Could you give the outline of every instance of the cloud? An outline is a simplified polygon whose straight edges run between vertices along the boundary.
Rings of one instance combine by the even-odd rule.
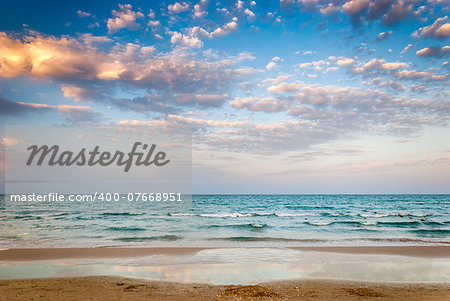
[[[77,12],[77,16],[80,18],[85,18],[91,16],[91,13],[80,11],[82,10],[78,10]]]
[[[412,49],[415,45],[412,44],[408,44],[401,52],[401,54],[405,53]]]
[[[369,10],[367,16],[367,20],[372,20],[379,19],[379,18],[387,13],[391,6],[394,1],[392,0],[375,0],[377,1],[373,1],[370,3]]]
[[[234,17],[232,21],[228,23],[223,26],[216,29],[211,33],[213,35],[211,36],[216,36],[218,37],[227,35],[236,30],[238,26],[236,17]]]
[[[392,31],[386,31],[388,32],[383,32],[378,35],[376,39],[378,41],[383,41],[389,38],[392,33]]]
[[[168,32],[172,35],[171,39],[171,43],[174,44],[178,43],[187,46],[191,48],[201,48],[203,45],[202,39],[211,39],[215,37],[219,37],[224,36],[236,30],[237,28],[237,18],[232,18],[234,20],[218,28],[211,32],[208,31],[199,26],[195,26],[187,29],[185,34],[178,32]]]
[[[364,12],[368,9],[370,2],[370,0],[351,0],[346,2],[345,2],[342,7],[343,12],[349,16],[351,20],[354,24],[358,24],[360,21]]]
[[[66,84],[61,86],[61,89],[63,92],[64,97],[71,98],[78,102],[78,101],[87,100],[89,97],[90,92],[87,89],[73,85]]]
[[[277,66],[276,62],[281,60],[282,61],[280,57],[276,56],[274,57],[273,57],[271,61],[266,65],[266,70],[272,70],[276,68]]]
[[[318,67],[322,68],[322,67],[330,65],[330,62],[328,62],[324,60],[320,60],[318,61],[314,61],[305,63],[301,63],[299,66],[300,68],[309,69],[307,68],[312,68],[318,70]]]
[[[232,151],[245,153],[268,154],[307,149],[312,146],[333,141],[339,139],[349,139],[361,133],[370,134],[388,134],[401,137],[418,135],[426,125],[447,125],[450,109],[450,104],[448,100],[437,100],[422,98],[418,99],[394,96],[388,93],[377,90],[346,87],[311,85],[304,85],[300,92],[289,97],[235,97],[230,103],[230,107],[268,114],[279,114],[285,111],[294,119],[287,119],[280,122],[268,123],[251,122],[247,119],[227,120],[192,118],[179,115],[169,114],[165,120],[142,121],[132,120],[127,120],[120,122],[126,124],[152,124],[157,123],[163,126],[178,124],[190,124],[194,127],[193,142],[197,145],[201,145],[210,150]],[[225,131],[224,128],[233,128]]]
[[[381,20],[386,26],[392,26],[405,19],[409,16],[420,18],[422,13],[428,12],[431,15],[440,9],[438,3],[431,3],[428,0],[425,5],[419,1],[411,0],[340,0],[336,1],[314,0],[286,0],[280,2],[280,8],[288,17],[296,14],[296,8],[301,11],[305,11],[311,14],[318,12],[325,17],[330,17],[335,21],[338,14],[346,15],[354,26],[359,26],[367,22]],[[295,4],[297,1],[297,7]]]
[[[198,126],[200,125],[204,125],[223,128],[224,127],[240,127],[245,126],[249,123],[245,121],[243,121],[213,120],[209,120],[194,118],[186,117],[179,115],[177,115],[169,114],[166,119],[168,123],[172,122],[185,123],[193,124]]]
[[[284,102],[277,99],[273,97],[262,97],[260,98],[256,97],[240,98],[236,97],[234,100],[230,101],[230,105],[234,108],[241,109],[246,109],[250,111],[257,111],[269,113],[282,111],[286,110],[285,105],[284,107]]]
[[[406,90],[406,87],[402,84],[397,81],[395,81],[389,80],[391,81],[387,81],[378,83],[378,86],[383,87],[388,87],[394,90],[398,91],[402,91]]]
[[[161,24],[159,20],[149,20],[147,24],[150,27],[159,27]]]
[[[348,58],[342,58],[337,60],[336,64],[341,67],[344,67],[352,65],[355,61],[354,59]]]
[[[329,15],[334,14],[338,12],[340,8],[337,4],[331,2],[320,8],[320,13],[324,14],[325,15]]]
[[[197,37],[196,36],[184,35],[178,32],[174,32],[172,33],[171,42],[173,44],[179,43],[186,46],[187,46],[191,48],[200,48],[203,46],[203,42]]]
[[[118,31],[123,28],[126,28],[130,30],[139,30],[142,26],[135,21],[140,18],[144,18],[144,14],[141,12],[136,12],[132,11],[132,6],[129,4],[125,4],[123,5],[119,4],[119,10],[113,10],[112,13],[115,17],[107,19],[108,34],[112,34]]]
[[[266,69],[268,70],[272,70],[273,69],[277,66],[275,62],[272,61],[270,62],[266,65]]]
[[[0,146],[12,146],[17,145],[20,141],[20,139],[19,138],[9,137],[5,137],[0,140]]]
[[[249,22],[253,22],[254,21],[256,17],[255,13],[250,10],[251,9],[246,8],[244,11],[244,12],[247,16],[247,18]]]
[[[201,0],[200,2],[194,5],[194,15],[196,18],[200,18],[204,17],[208,14],[207,9],[208,1],[206,0]]]
[[[420,57],[446,57],[449,55],[450,51],[450,46],[446,46],[440,47],[441,46],[436,46],[434,47],[428,47],[421,49],[416,52],[416,55]]]
[[[90,107],[86,106],[80,106],[60,105],[56,105],[58,106],[53,106],[59,113],[65,117],[66,121],[71,123],[86,122],[94,122],[92,121],[98,122],[102,114],[93,111]]]
[[[102,115],[96,112],[95,112],[88,106],[55,105],[51,105],[38,103],[18,102],[13,102],[6,99],[0,97],[0,115],[10,116],[14,116],[21,115],[27,113],[34,112],[51,111],[55,111],[65,117],[66,122],[74,123],[79,122],[85,122],[98,121]]]
[[[96,43],[92,43],[92,37],[80,36],[80,40],[67,36],[62,37],[44,36],[37,33],[31,33],[19,39],[0,32],[0,77],[9,77],[28,76],[39,79],[53,80],[62,86],[64,95],[75,100],[106,103],[110,103],[124,108],[126,106],[139,112],[146,112],[142,108],[142,103],[136,105],[132,102],[140,100],[136,98],[131,98],[126,101],[119,101],[113,97],[119,87],[125,90],[131,90],[160,94],[163,103],[174,103],[178,106],[190,106],[194,104],[204,105],[213,103],[212,95],[225,95],[232,84],[248,76],[254,72],[252,68],[242,67],[236,67],[243,61],[254,57],[240,54],[236,56],[216,55],[207,51],[199,58],[192,57],[189,53],[175,49],[171,52],[155,54],[153,46],[142,46],[130,43],[123,45],[117,43],[108,50],[97,48]],[[208,95],[191,102],[177,102],[178,95]],[[143,108],[160,111],[168,109],[160,106],[147,106]],[[185,43],[192,46],[199,42],[194,40]]]
[[[398,69],[407,67],[408,65],[407,63],[399,62],[387,62],[383,59],[373,59],[368,62],[364,64],[361,64],[352,68],[352,72],[356,74],[358,74],[370,72],[375,70],[380,71],[389,71],[398,70]]]
[[[264,80],[263,81],[264,84],[268,84],[267,83],[274,85],[282,82],[294,76],[288,74],[284,74],[273,78],[268,78]]]
[[[28,107],[22,105],[15,102],[13,102],[0,96],[0,115],[9,116],[17,116],[22,114],[28,111],[30,111]]]
[[[298,84],[292,83],[280,83],[279,85],[273,86],[268,87],[267,90],[272,93],[285,93],[296,92],[300,90],[300,86]]]
[[[440,39],[450,37],[450,23],[447,23],[448,18],[446,15],[445,17],[436,19],[434,23],[433,24],[419,29],[415,31],[412,35],[414,38],[418,38],[418,39],[426,37],[432,37]]]
[[[168,9],[169,13],[179,14],[180,13],[185,12],[189,10],[189,5],[185,2],[181,3],[175,2],[177,3],[168,5]]]
[[[342,8],[345,13],[349,15],[355,15],[359,14],[369,7],[370,1],[371,0],[352,0],[345,2]]]
[[[218,106],[222,104],[225,100],[229,98],[229,94],[197,94],[196,97],[198,104],[205,106]]]
[[[406,1],[397,1],[392,4],[390,11],[386,14],[384,15],[382,19],[384,24],[388,25],[392,25],[398,23],[398,22],[403,20],[408,16],[412,9],[412,4],[407,4]]]

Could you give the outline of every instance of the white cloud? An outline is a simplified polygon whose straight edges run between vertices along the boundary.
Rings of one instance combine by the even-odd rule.
[[[174,4],[172,4],[168,5],[168,9],[169,13],[173,13],[176,14],[188,11],[189,9],[189,4],[188,4],[185,2],[181,3],[177,2]]]
[[[71,98],[72,98],[77,102],[87,98],[88,92],[86,89],[73,85],[67,85],[67,84],[61,86],[61,89],[63,92],[64,97]]]
[[[194,6],[194,16],[198,18],[201,18],[207,15],[208,13],[206,9],[207,2],[206,0],[202,0],[201,2],[195,5]]]
[[[174,32],[172,33],[171,42],[172,44],[176,44],[178,43],[187,46],[191,48],[199,48],[203,46],[203,42],[198,38],[194,36],[184,35],[178,32]]]
[[[353,15],[361,13],[361,12],[369,7],[370,1],[368,0],[349,0],[351,1],[347,1],[342,7],[343,11],[348,14],[351,15]]]
[[[336,64],[341,67],[344,67],[352,65],[355,61],[354,59],[348,58],[343,58],[338,60],[337,60]]]
[[[91,13],[80,11],[82,10],[78,10],[77,12],[77,16],[80,18],[85,18],[91,16]]]
[[[392,33],[392,31],[386,31],[388,32],[383,32],[379,33],[379,34],[376,39],[378,41],[383,41],[387,39]]]
[[[446,15],[445,17],[436,19],[434,23],[428,26],[418,29],[411,35],[416,38],[431,37],[429,36],[436,38],[445,38],[450,37],[450,23],[447,22],[448,18]]]
[[[150,27],[159,27],[161,24],[159,20],[149,20],[147,24]]]
[[[441,47],[428,47],[421,49],[416,52],[416,55],[422,57],[443,57],[447,56],[450,52],[450,46],[445,46]]]
[[[266,65],[266,69],[268,70],[272,70],[273,69],[277,66],[275,62],[272,61],[270,62]]]
[[[232,21],[228,23],[223,26],[216,29],[211,33],[213,37],[214,36],[218,36],[218,37],[227,35],[236,30],[238,26],[236,17],[234,17]]]
[[[300,86],[298,84],[292,83],[280,83],[280,84],[273,86],[268,87],[267,90],[272,93],[283,93],[296,92],[300,90]]]
[[[412,49],[414,46],[413,44],[408,44],[401,52],[401,54],[405,53]]]
[[[255,20],[256,16],[251,10],[247,8],[247,9],[244,10],[244,12],[247,16],[247,19],[251,22],[253,22]]]
[[[268,113],[284,111],[285,109],[283,102],[273,97],[265,97],[257,98],[259,97],[239,98],[236,97],[230,104],[233,108],[242,109],[246,109],[252,111],[260,111]]]
[[[368,62],[364,64],[360,64],[359,66],[352,68],[352,72],[359,74],[369,71],[373,70],[384,71],[388,71],[399,70],[397,69],[408,67],[408,63],[398,62],[387,62],[383,59],[373,59]]]
[[[108,18],[107,23],[108,33],[111,34],[116,32],[123,28],[126,28],[130,30],[138,30],[142,26],[135,21],[140,18],[144,18],[143,12],[136,12],[132,11],[132,6],[129,4],[125,4],[123,5],[119,4],[119,11],[113,10],[112,13],[115,16],[112,18]]]

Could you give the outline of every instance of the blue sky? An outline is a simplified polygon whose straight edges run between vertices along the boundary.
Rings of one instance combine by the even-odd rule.
[[[17,124],[167,124],[193,125],[193,192],[211,193],[449,193],[450,168],[449,91],[449,1],[342,0],[262,1],[80,1],[65,3],[58,1],[4,1],[0,15],[0,125]],[[2,144],[7,145],[15,138],[2,135]]]

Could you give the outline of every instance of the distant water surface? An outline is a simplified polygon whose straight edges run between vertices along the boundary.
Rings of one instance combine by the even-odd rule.
[[[91,204],[71,202],[61,204],[29,203],[5,204],[4,197],[0,197],[3,203],[0,207],[0,248],[122,246],[200,246],[223,247],[313,246],[418,245],[450,245],[450,195],[192,195],[192,205],[188,210],[176,211],[169,206],[155,210],[150,202],[133,202],[123,201],[105,204]]]

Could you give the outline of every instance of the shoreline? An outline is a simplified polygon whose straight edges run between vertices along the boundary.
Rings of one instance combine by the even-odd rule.
[[[369,282],[353,281],[319,280],[296,280],[269,282],[260,283],[255,285],[216,285],[201,283],[179,283],[106,276],[92,276],[86,277],[0,280],[0,300],[31,300],[35,298],[53,300],[66,300],[74,298],[78,300],[150,300],[258,300],[356,300],[365,299],[388,300],[447,300],[450,296],[450,284],[416,283],[412,284],[402,283]]]
[[[199,252],[204,250],[219,249],[262,249],[259,247],[245,247],[237,248],[231,247],[227,248],[213,247],[111,247],[94,247],[92,248],[33,248],[11,249],[4,249],[0,250],[0,261],[31,261],[88,258],[111,258],[134,257],[141,257],[153,255],[171,255],[175,256],[186,255],[194,255]],[[308,247],[288,247],[284,248],[276,247],[264,247],[266,248],[296,250],[301,251],[322,252],[352,254],[375,255],[394,255],[427,258],[450,258],[450,246],[444,246],[441,245],[437,246],[338,246]]]

